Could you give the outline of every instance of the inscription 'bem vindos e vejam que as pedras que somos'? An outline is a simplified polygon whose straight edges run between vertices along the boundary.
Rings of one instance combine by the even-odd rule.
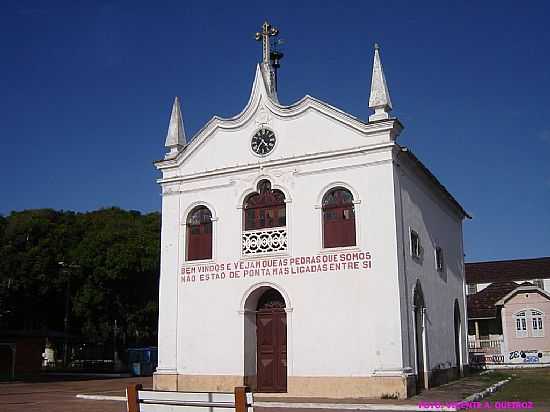
[[[297,275],[301,274],[329,272],[347,270],[364,270],[372,268],[372,261],[371,252],[346,252],[335,254],[275,258],[249,261],[243,260],[238,261],[185,266],[181,270],[181,282],[186,283],[201,282],[214,280],[231,279],[265,276]]]

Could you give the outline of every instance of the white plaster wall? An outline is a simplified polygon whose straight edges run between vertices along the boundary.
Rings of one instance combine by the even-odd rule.
[[[169,159],[157,165],[162,172],[163,204],[159,337],[159,371],[176,371],[181,374],[244,375],[244,315],[241,310],[244,296],[259,283],[270,282],[287,297],[288,371],[289,376],[367,376],[379,370],[396,372],[407,366],[414,367],[411,308],[412,289],[417,278],[421,279],[428,307],[429,365],[441,364],[454,358],[452,337],[454,297],[464,306],[461,220],[449,216],[446,206],[439,206],[436,193],[405,173],[396,175],[393,163],[394,137],[402,129],[396,120],[365,124],[331,107],[309,98],[286,108],[276,107],[265,99],[265,91],[257,74],[249,104],[240,115],[228,120],[213,119],[177,159]],[[345,186],[353,192],[356,203],[357,246],[350,251],[369,251],[373,257],[370,270],[330,272],[185,283],[179,273],[184,266],[197,264],[185,261],[185,222],[187,214],[197,204],[206,204],[214,215],[213,263],[249,261],[241,256],[242,201],[261,178],[267,178],[287,195],[288,256],[307,256],[338,252],[322,249],[321,197],[332,186]],[[264,158],[256,157],[250,150],[250,138],[264,124],[277,135],[277,143],[272,153]],[[411,261],[408,252],[408,225],[413,225],[423,239],[425,258],[421,265]],[[442,279],[434,268],[433,247],[435,241],[445,249],[446,279]]]
[[[159,360],[157,373],[175,373],[177,365],[176,361],[178,352],[177,345],[177,321],[178,303],[177,296],[179,277],[177,265],[181,248],[180,226],[178,225],[180,213],[179,204],[179,196],[171,194],[163,196],[162,208],[160,280],[159,291],[159,315],[158,342]]]
[[[404,352],[404,358],[409,362],[408,366],[415,368],[414,319],[412,315],[413,305],[413,293],[416,282],[420,280],[426,304],[426,331],[428,354],[428,369],[455,367],[454,324],[454,303],[457,298],[461,311],[462,335],[462,363],[467,364],[467,325],[465,309],[464,270],[462,236],[462,221],[458,214],[453,212],[451,207],[430,182],[424,180],[414,165],[402,158],[398,158],[395,174],[402,198],[398,200],[397,214],[402,213],[402,223],[398,225],[401,247],[400,251],[401,279],[403,334],[408,336],[408,347]],[[420,260],[413,258],[410,252],[410,229],[415,230],[420,236],[423,253]],[[443,248],[445,267],[443,272],[437,271],[435,265],[435,250],[437,246]]]
[[[240,246],[242,211],[239,207],[245,194],[259,178],[269,178],[274,186],[281,188],[291,200],[287,205],[287,224],[289,240],[288,256],[307,256],[328,253],[322,247],[320,198],[329,187],[344,184],[355,193],[358,246],[352,250],[369,251],[373,258],[373,268],[366,271],[345,271],[283,276],[219,280],[206,283],[179,283],[178,348],[178,372],[184,374],[225,374],[242,375],[244,366],[243,339],[243,314],[239,313],[241,302],[247,290],[261,282],[273,282],[289,296],[291,310],[288,314],[288,372],[290,376],[358,376],[371,374],[378,369],[398,369],[402,367],[396,256],[395,219],[393,199],[391,152],[387,150],[365,154],[359,157],[301,164],[300,167],[270,168],[211,179],[206,182],[192,182],[180,187],[181,215],[179,225],[183,224],[186,212],[199,200],[211,206],[217,219],[214,223],[214,262],[238,261],[241,257]],[[184,256],[180,253],[179,266],[185,265]]]
[[[345,129],[314,110],[310,110],[297,118],[288,119],[274,117],[267,126],[275,131],[278,138],[275,148],[269,158],[270,160],[287,159],[294,156],[316,153],[369,144],[370,139],[354,131]],[[200,147],[192,154],[183,166],[180,172],[185,173],[189,171],[215,169],[220,167],[220,159],[211,153],[224,153],[224,167],[239,166],[245,164],[258,163],[259,159],[250,149],[250,137],[261,127],[254,122],[250,122],[242,128],[237,130],[226,130],[218,129],[208,137],[208,144]]]

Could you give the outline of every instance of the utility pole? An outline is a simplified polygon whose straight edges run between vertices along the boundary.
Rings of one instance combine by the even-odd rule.
[[[120,361],[118,357],[117,346],[117,334],[119,330],[118,326],[117,325],[117,321],[115,318],[114,322],[113,333],[113,358],[114,370],[116,371],[120,369]]]
[[[65,301],[64,327],[63,365],[66,368],[68,361],[68,341],[69,319],[70,294],[70,290],[71,270],[76,268],[80,268],[80,265],[72,264],[68,264],[63,261],[57,262],[66,276]]]

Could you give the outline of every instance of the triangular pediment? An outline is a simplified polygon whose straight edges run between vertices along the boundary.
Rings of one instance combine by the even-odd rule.
[[[261,65],[257,65],[254,81],[249,99],[243,110],[235,116],[228,118],[215,116],[198,131],[188,146],[173,159],[156,162],[159,169],[178,167],[183,175],[191,174],[206,170],[258,163],[259,162],[311,154],[341,150],[393,141],[403,128],[397,119],[391,119],[381,122],[368,123],[330,105],[308,95],[293,104],[286,106],[279,103],[270,95]],[[263,127],[274,131],[278,144],[269,156],[262,157],[256,156],[250,148],[250,141],[255,132]]]

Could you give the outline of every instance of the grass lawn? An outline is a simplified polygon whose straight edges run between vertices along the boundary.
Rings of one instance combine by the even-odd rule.
[[[476,379],[484,383],[488,386],[511,377],[515,370],[494,370],[494,371],[487,373],[475,375],[471,375],[476,377]]]
[[[537,410],[550,410],[550,368],[534,368],[532,369],[516,369],[499,371],[495,372],[501,374],[511,376],[512,380],[506,384],[494,394],[486,399],[493,402],[498,401],[532,401]]]

